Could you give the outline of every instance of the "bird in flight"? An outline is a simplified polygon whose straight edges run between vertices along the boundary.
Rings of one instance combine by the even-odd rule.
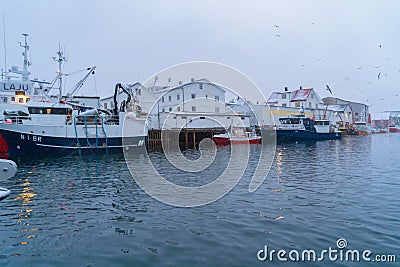
[[[328,90],[332,95],[331,87],[330,89],[329,85],[326,84],[326,90]]]
[[[377,77],[379,80],[380,78],[381,72],[380,71]]]
[[[373,68],[380,68],[382,66],[378,65],[380,66],[376,66]]]
[[[280,35],[278,34],[275,35],[278,37],[280,37]]]
[[[277,28],[280,26],[275,24],[274,26]]]
[[[382,45],[379,45],[379,48],[382,48]]]

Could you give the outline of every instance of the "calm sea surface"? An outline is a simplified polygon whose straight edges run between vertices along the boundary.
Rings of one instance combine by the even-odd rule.
[[[252,170],[248,170],[237,186],[226,196],[211,204],[195,208],[177,208],[161,203],[147,195],[135,182],[131,176],[122,155],[94,156],[42,159],[34,161],[20,160],[18,173],[14,178],[1,182],[0,186],[7,187],[12,190],[12,194],[0,204],[0,266],[268,266],[272,263],[258,261],[256,253],[266,245],[271,249],[297,250],[312,249],[319,251],[331,247],[336,249],[336,241],[340,238],[347,239],[348,249],[371,250],[375,254],[397,254],[397,263],[387,263],[380,266],[398,266],[400,259],[400,134],[346,137],[339,141],[325,141],[309,143],[290,143],[277,146],[275,159],[268,177],[256,192],[248,193]],[[179,184],[188,185],[204,184],[211,181],[213,173],[222,173],[229,150],[222,148],[210,170],[201,175],[190,173],[182,174],[169,167],[161,153],[151,153],[154,164]],[[322,263],[313,263],[313,266],[346,266],[353,265],[366,266],[366,263],[333,262],[326,260]],[[278,262],[275,257],[273,265],[297,266],[310,264]],[[255,159],[251,158],[249,169],[254,168]]]

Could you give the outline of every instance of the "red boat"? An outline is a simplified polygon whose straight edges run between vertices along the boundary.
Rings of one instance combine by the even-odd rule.
[[[389,125],[389,132],[392,133],[399,133],[400,131],[400,126],[394,124],[390,124],[392,125]]]
[[[232,128],[234,129],[230,132],[226,132],[228,133],[213,135],[213,139],[217,146],[218,145],[241,144],[260,144],[261,142],[261,136],[260,136],[253,132],[246,132],[245,129],[241,128]]]

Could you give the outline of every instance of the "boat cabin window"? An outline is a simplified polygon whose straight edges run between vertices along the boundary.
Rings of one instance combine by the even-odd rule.
[[[329,125],[330,124],[329,121],[315,121],[315,125]]]
[[[298,118],[281,118],[283,119],[279,119],[282,125],[283,124],[300,124],[300,119]]]
[[[69,108],[51,108],[33,107],[29,107],[28,109],[30,114],[45,114],[62,115],[68,115],[70,110]]]

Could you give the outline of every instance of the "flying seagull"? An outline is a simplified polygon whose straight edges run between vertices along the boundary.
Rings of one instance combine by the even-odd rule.
[[[331,87],[330,89],[329,85],[326,84],[326,90],[328,90],[332,95]]]
[[[379,45],[379,48],[382,48],[382,45]]]
[[[378,65],[380,66],[376,66],[373,68],[380,68],[382,66]]]
[[[377,77],[379,80],[380,78],[381,72],[380,71]]]
[[[278,37],[280,37],[280,35],[278,34],[275,35]]]
[[[275,24],[274,26],[277,28],[280,26]]]

